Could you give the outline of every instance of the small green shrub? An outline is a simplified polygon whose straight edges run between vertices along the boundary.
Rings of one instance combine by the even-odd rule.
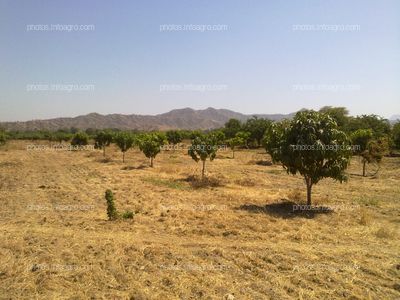
[[[105,197],[107,202],[107,213],[109,220],[114,220],[118,218],[118,213],[115,206],[113,193],[112,192],[109,188],[105,193]]]
[[[122,214],[122,218],[125,219],[133,219],[134,215],[135,214],[131,211],[128,210],[126,211]]]
[[[117,210],[115,206],[114,197],[114,196],[111,190],[107,189],[105,193],[105,197],[107,202],[107,211],[108,219],[111,220],[115,220],[119,218],[126,219],[133,219],[134,215],[133,211],[128,210],[124,211],[121,215]]]
[[[82,132],[77,132],[73,137],[71,141],[71,145],[74,146],[81,146],[88,145],[89,140],[89,136],[86,133]]]

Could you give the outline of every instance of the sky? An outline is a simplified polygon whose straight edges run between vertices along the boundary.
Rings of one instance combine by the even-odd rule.
[[[262,0],[144,0],[140,1],[64,0],[0,0],[0,121],[20,121],[61,117],[71,117],[88,113],[157,114],[184,107],[199,109],[210,107],[228,109],[247,114],[291,113],[303,108],[316,109],[326,105],[347,107],[352,115],[377,114],[387,118],[400,113],[400,1],[394,0],[309,0],[280,1]]]

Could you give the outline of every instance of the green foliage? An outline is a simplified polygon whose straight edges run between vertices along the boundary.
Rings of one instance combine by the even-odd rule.
[[[207,135],[212,139],[213,139],[216,145],[220,145],[224,143],[226,138],[224,132],[221,130],[215,130],[211,132]]]
[[[98,149],[102,149],[103,151],[103,155],[105,158],[105,148],[111,144],[113,140],[113,134],[109,131],[101,131],[97,133],[94,138],[95,142],[95,148]]]
[[[323,106],[319,111],[319,112],[328,114],[330,116],[335,120],[339,128],[339,129],[343,130],[347,125],[349,121],[349,117],[348,116],[349,112],[347,108],[343,107],[342,107]]]
[[[85,131],[85,132],[88,136],[93,137],[97,134],[98,130],[93,128],[87,128]]]
[[[267,129],[271,126],[272,122],[272,121],[265,119],[259,118],[255,116],[251,117],[253,118],[248,119],[244,125],[244,130],[250,133],[250,139],[256,143],[257,147],[261,145],[265,133]]]
[[[71,134],[59,131],[58,131],[54,133],[54,140],[60,143],[60,144],[64,141],[66,142],[70,140],[71,138]]]
[[[307,204],[311,206],[311,192],[312,186],[316,184],[323,178],[332,178],[341,182],[347,179],[344,172],[348,165],[351,155],[350,142],[345,133],[339,130],[336,123],[329,115],[313,111],[303,111],[297,113],[293,120],[289,123],[284,122],[273,124],[271,128],[267,131],[264,141],[267,152],[270,154],[274,162],[281,162],[287,173],[294,174],[298,173],[304,177],[307,188]]]
[[[398,122],[393,126],[392,131],[392,138],[395,148],[400,149],[400,122]]]
[[[113,193],[112,192],[110,189],[107,189],[105,193],[105,197],[107,204],[107,215],[109,220],[114,220],[118,218],[118,213],[115,206]]]
[[[199,137],[205,134],[199,130],[193,130],[195,131],[191,131],[189,135],[189,139],[193,140],[194,139],[197,137]]]
[[[359,129],[371,129],[373,134],[374,138],[377,138],[391,134],[390,133],[390,124],[388,120],[380,117],[376,115],[361,115],[363,116],[350,117],[348,123],[346,127],[346,131],[351,133],[356,131]]]
[[[169,144],[171,144],[175,145],[183,141],[183,137],[180,131],[175,130],[171,130],[166,132],[166,137],[168,141]]]
[[[226,137],[227,138],[229,139],[235,137],[236,134],[242,129],[242,125],[240,121],[236,119],[233,118],[226,122],[224,126],[223,131]]]
[[[243,146],[245,144],[245,140],[243,137],[243,132],[237,132],[235,136],[236,137],[231,138],[226,141],[229,147],[231,148],[232,152],[232,158],[234,158],[235,148],[239,146]]]
[[[86,133],[82,132],[78,132],[73,136],[71,141],[71,145],[76,146],[81,146],[88,145],[89,139],[88,135]]]
[[[374,138],[372,129],[359,129],[353,133],[352,132],[351,138],[353,145],[357,147],[355,153],[361,156],[363,167],[363,176],[366,176],[366,164],[375,163],[380,163],[384,155],[388,154],[389,148],[389,138],[385,137]]]
[[[128,210],[123,212],[122,214],[117,211],[114,200],[114,196],[111,190],[107,189],[105,193],[105,197],[107,205],[107,215],[109,220],[115,220],[121,217],[124,219],[133,219],[134,215],[133,211]]]
[[[358,129],[350,135],[351,140],[354,147],[355,151],[356,154],[360,154],[366,150],[369,142],[373,139],[373,134],[372,129]]]
[[[149,134],[145,134],[140,137],[139,142],[139,149],[143,152],[146,157],[150,159],[150,166],[153,167],[153,161],[154,159],[161,150],[161,146],[162,146],[166,143],[166,139],[165,135],[158,133],[151,133]]]
[[[375,163],[379,164],[384,156],[388,154],[389,150],[389,142],[388,138],[384,137],[379,137],[381,138],[374,139],[368,142],[367,149],[360,154],[362,158],[363,166],[363,176],[366,176],[366,163],[371,164],[371,163]]]
[[[45,139],[51,142],[56,140],[55,134],[52,132],[47,131],[42,135],[44,135],[44,139]]]
[[[248,147],[248,145],[250,137],[250,133],[245,131],[241,131],[236,133],[235,137],[239,138],[243,140],[243,144],[247,149]]]
[[[115,143],[121,151],[123,155],[123,162],[125,162],[125,154],[128,150],[134,146],[135,142],[135,138],[131,133],[127,132],[120,132],[115,135],[114,140]]]
[[[205,162],[208,157],[211,162],[216,157],[216,153],[218,149],[219,139],[220,138],[219,134],[210,134],[206,135],[202,134],[203,135],[198,136],[193,139],[190,148],[189,146],[188,154],[197,162],[201,160],[203,164],[202,169],[202,178],[204,178],[205,166]]]
[[[389,147],[389,143],[388,138],[384,137],[382,137],[377,139],[371,140],[368,144],[367,149],[361,154],[364,159],[369,163],[374,162],[380,163],[383,157],[387,154],[388,154]]]
[[[23,131],[10,131],[9,133],[10,139],[23,140],[45,140],[56,141],[60,143],[63,141],[67,141],[71,139],[72,137],[76,132],[72,133],[71,133],[69,129],[60,129],[58,130],[53,132],[45,130]]]
[[[70,133],[74,134],[79,132],[79,129],[75,128],[76,127],[71,127],[69,130]]]
[[[131,211],[127,210],[128,211],[123,212],[121,216],[122,216],[123,219],[133,219],[134,215],[135,214]]]
[[[1,131],[0,132],[0,146],[5,144],[7,140],[7,137],[5,133]]]

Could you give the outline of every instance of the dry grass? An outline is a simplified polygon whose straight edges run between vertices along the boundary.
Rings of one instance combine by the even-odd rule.
[[[228,159],[232,153],[221,153],[216,160],[206,165],[209,181],[199,182],[200,166],[180,151],[162,153],[155,159],[155,168],[149,168],[147,159],[138,150],[128,151],[124,165],[121,154],[114,149],[107,149],[109,159],[103,160],[101,152],[26,152],[23,142],[13,142],[0,149],[0,199],[2,208],[0,222],[0,299],[234,299],[320,299],[400,299],[400,254],[399,232],[400,158],[385,158],[379,176],[372,178],[359,177],[361,167],[357,158],[352,161],[349,183],[340,184],[330,180],[323,180],[313,189],[314,204],[332,207],[334,212],[316,211],[311,213],[293,212],[293,204],[304,204],[305,189],[302,178],[287,175],[279,166],[256,162],[271,161],[262,151],[237,151],[234,159]],[[117,208],[121,211],[130,210],[136,212],[133,220],[107,221],[104,193],[108,187],[114,191]]]

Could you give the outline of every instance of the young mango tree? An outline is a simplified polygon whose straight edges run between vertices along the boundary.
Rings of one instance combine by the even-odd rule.
[[[235,136],[236,137],[231,138],[226,141],[229,147],[231,148],[232,152],[232,158],[235,158],[235,149],[236,147],[244,145],[245,141],[238,132]]]
[[[380,137],[369,142],[368,145],[367,150],[363,153],[362,154],[363,159],[367,161],[369,163],[375,163],[378,165],[378,169],[376,170],[375,175],[379,170],[381,161],[385,155],[389,154],[389,141],[388,137]]]
[[[72,138],[71,143],[72,146],[81,146],[88,145],[89,140],[89,136],[86,133],[82,132],[76,132]]]
[[[127,132],[120,132],[115,135],[114,140],[115,143],[121,151],[122,152],[123,160],[123,164],[125,161],[125,154],[128,150],[134,146],[135,142],[135,138],[131,133]]]
[[[311,205],[311,199],[312,187],[324,178],[332,178],[341,182],[346,181],[347,178],[344,172],[350,161],[351,153],[351,149],[349,140],[345,133],[339,130],[337,124],[329,115],[313,111],[303,111],[297,113],[294,118],[290,123],[275,123],[267,131],[264,141],[265,147],[267,151],[271,156],[273,161],[281,163],[288,173],[294,175],[298,173],[304,177],[307,190],[307,205]]]
[[[247,120],[243,127],[244,130],[250,133],[250,138],[253,144],[255,143],[256,146],[259,147],[262,145],[262,141],[265,133],[267,129],[271,126],[272,122],[272,121],[254,116],[253,117]]]
[[[230,138],[234,138],[239,131],[241,131],[242,127],[242,123],[237,119],[232,118],[227,122],[226,122],[224,126],[223,131],[226,137],[230,139]]]
[[[177,145],[177,144],[182,142],[183,138],[183,137],[180,131],[175,130],[171,130],[166,132],[166,137],[168,141],[168,143],[173,145],[173,146]],[[175,150],[175,147],[174,148]]]
[[[363,176],[366,176],[366,164],[368,161],[368,159],[366,159],[368,155],[366,155],[366,158],[363,157],[363,154],[367,154],[368,151],[368,145],[373,138],[373,133],[371,129],[358,129],[352,133],[350,137],[353,145],[354,151],[355,154],[360,156],[363,166]]]
[[[202,161],[202,179],[204,179],[205,169],[205,164],[208,157],[211,162],[216,157],[216,153],[218,149],[218,137],[212,134],[207,135],[200,135],[196,137],[192,140],[191,146],[189,147],[188,154],[197,162]]]
[[[71,134],[64,132],[59,131],[54,134],[54,136],[56,141],[60,144],[62,144],[63,141],[67,142],[68,141],[71,139]]]
[[[366,164],[374,163],[378,164],[378,172],[379,168],[379,164],[382,160],[383,156],[387,154],[389,150],[389,142],[387,137],[374,138],[373,131],[370,129],[359,129],[351,134],[351,138],[354,148],[354,152],[361,157],[361,161],[363,165],[363,169],[362,173],[364,178],[366,175]]]
[[[161,150],[161,148],[166,142],[166,138],[164,134],[158,133],[148,133],[150,134],[145,134],[139,138],[139,149],[143,152],[146,157],[150,159],[150,167],[153,167],[153,161],[157,155]]]
[[[107,131],[101,131],[97,133],[94,138],[95,142],[95,148],[98,149],[102,149],[103,151],[103,157],[105,157],[105,151],[106,147],[110,145],[112,143],[113,139],[113,135],[111,132]]]
[[[247,148],[249,148],[248,144],[250,137],[250,133],[245,131],[241,131],[239,132],[234,136],[240,138],[243,140],[243,145]]]

